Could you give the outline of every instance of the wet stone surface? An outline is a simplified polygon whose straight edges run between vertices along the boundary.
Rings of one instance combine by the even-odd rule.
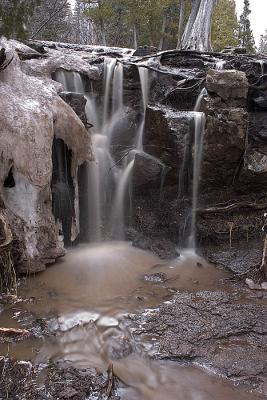
[[[93,369],[77,369],[67,363],[62,364],[52,364],[45,366],[42,370],[34,368],[32,364],[28,362],[18,362],[4,357],[0,359],[0,371],[2,371],[2,376],[0,380],[0,399],[38,400],[59,399],[85,400],[86,399],[103,399],[118,400],[121,398],[115,395],[115,389],[112,387],[115,386],[115,379],[110,377],[109,373],[100,373]]]
[[[158,359],[169,359],[179,361],[192,361],[197,364],[245,385],[250,389],[256,388],[260,393],[266,383],[267,360],[266,353],[266,334],[267,330],[266,309],[263,298],[260,302],[251,303],[249,299],[242,299],[239,292],[230,293],[220,292],[201,291],[194,293],[177,293],[170,302],[163,304],[157,309],[147,311],[140,315],[130,316],[133,336],[138,340],[145,338],[150,348],[149,352],[152,357]]]

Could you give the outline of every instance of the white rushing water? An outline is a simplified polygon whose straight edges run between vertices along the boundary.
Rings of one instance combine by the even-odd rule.
[[[193,170],[192,193],[191,220],[190,223],[190,232],[188,241],[187,246],[195,252],[196,246],[196,221],[198,201],[200,179],[201,175],[201,166],[203,154],[203,145],[205,126],[206,121],[205,114],[200,111],[204,97],[207,95],[207,91],[204,87],[200,93],[197,99],[194,109],[194,132],[193,155]]]
[[[195,111],[194,120],[195,124],[194,141],[193,169],[193,176],[192,199],[191,224],[190,234],[188,242],[188,247],[194,249],[196,248],[196,217],[198,201],[199,185],[200,181],[201,165],[203,150],[203,140],[205,125],[205,113]]]
[[[124,116],[123,89],[123,64],[112,58],[105,57],[104,66],[104,79],[103,84],[104,90],[103,105],[96,101],[96,95],[91,91],[87,93],[80,73],[60,70],[56,74],[56,80],[62,83],[65,89],[70,92],[81,93],[87,98],[86,110],[87,121],[93,125],[91,129],[92,137],[92,144],[96,161],[89,163],[87,170],[87,175],[89,192],[88,199],[88,236],[90,241],[99,241],[104,239],[104,234],[113,239],[124,239],[124,231],[125,216],[130,213],[131,197],[131,179],[134,166],[135,153],[143,151],[143,137],[145,122],[145,112],[148,101],[149,83],[148,69],[140,67],[139,71],[141,91],[141,99],[143,111],[141,121],[136,131],[134,145],[120,163],[113,158],[111,146],[113,137],[117,130],[118,125]],[[101,107],[104,112],[100,121]]]
[[[58,71],[55,79],[63,84],[66,90],[78,93],[83,93],[87,100],[86,109],[87,120],[93,125],[91,129],[92,139],[95,161],[89,163],[87,170],[88,202],[88,220],[87,225],[89,241],[100,241],[104,239],[124,239],[125,220],[131,216],[132,193],[132,178],[136,154],[143,154],[143,140],[145,123],[146,109],[149,99],[149,72],[147,68],[138,67],[141,91],[140,101],[143,111],[141,120],[136,130],[133,148],[129,148],[121,160],[117,161],[114,157],[112,151],[112,138],[125,114],[125,109],[123,99],[123,64],[112,58],[106,57],[104,63],[104,78],[103,83],[104,93],[102,104],[96,96],[92,89],[89,93],[85,91],[85,87],[81,75],[76,72]],[[205,126],[205,114],[200,111],[203,99],[207,93],[203,88],[196,102],[193,115],[195,128],[194,133],[194,142],[192,146],[193,164],[192,197],[192,205],[190,231],[188,247],[192,249],[196,249],[196,217],[203,146],[203,138]],[[162,167],[162,181],[164,178],[164,165],[157,160]],[[162,199],[162,184],[159,195]],[[183,165],[180,175],[185,172]],[[101,111],[103,115],[100,119]]]

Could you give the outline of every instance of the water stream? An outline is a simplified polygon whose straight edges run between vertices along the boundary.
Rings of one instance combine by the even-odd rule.
[[[210,265],[195,253],[196,241],[196,217],[205,124],[205,114],[199,111],[206,90],[201,92],[193,114],[195,126],[194,133],[191,228],[187,251],[182,252],[178,258],[164,262],[153,254],[133,247],[130,243],[118,241],[103,241],[105,232],[112,238],[123,238],[125,218],[128,212],[127,195],[131,204],[131,180],[136,154],[142,154],[146,110],[149,96],[149,70],[140,67],[139,71],[143,112],[141,121],[135,132],[134,146],[120,163],[116,164],[111,149],[112,136],[124,113],[123,90],[123,65],[112,58],[105,58],[103,87],[104,93],[101,102],[92,89],[87,93],[83,79],[77,72],[58,71],[55,78],[64,85],[65,90],[82,94],[87,98],[86,111],[88,121],[93,124],[91,131],[95,160],[87,168],[87,184],[90,189],[90,196],[88,204],[88,225],[90,244],[82,245],[69,251],[65,258],[44,272],[25,281],[19,289],[19,296],[32,298],[31,303],[21,302],[0,315],[0,326],[16,327],[23,318],[33,315],[46,322],[48,329],[54,334],[41,340],[31,339],[10,346],[0,345],[1,352],[22,360],[30,360],[38,365],[54,361],[71,361],[76,368],[92,367],[105,372],[109,364],[113,363],[114,373],[124,384],[119,387],[118,392],[122,400],[234,400],[254,399],[251,395],[238,392],[227,381],[182,362],[151,360],[145,342],[134,340],[129,327],[129,314],[144,312],[170,300],[175,292],[186,291],[191,292],[221,290],[226,274]]]
[[[45,321],[50,330],[56,334],[41,340],[31,339],[6,346],[0,344],[1,354],[8,354],[16,359],[29,360],[38,365],[45,365],[50,361],[68,361],[77,368],[96,368],[100,371],[106,371],[108,366],[112,361],[115,375],[125,384],[119,387],[118,392],[122,400],[153,400],[157,399],[180,400],[237,400],[254,399],[250,395],[236,391],[230,383],[214,375],[184,363],[176,363],[169,361],[149,360],[149,350],[143,342],[135,342],[124,318],[129,314],[147,310],[171,299],[174,290],[187,290],[191,291],[220,289],[226,273],[218,270],[190,251],[185,252],[177,259],[164,262],[152,254],[135,248],[124,242],[111,242],[99,244],[85,245],[70,251],[65,258],[55,266],[36,276],[28,278],[19,289],[19,296],[32,298],[30,303],[19,303],[5,313],[0,314],[0,326],[17,327],[16,319],[23,320],[29,315],[37,315],[39,320]],[[161,281],[147,279],[150,274],[164,273],[167,280]]]
[[[119,239],[124,239],[125,216],[130,214],[131,194],[131,178],[135,160],[135,154],[143,152],[143,137],[145,122],[145,112],[148,101],[149,83],[149,77],[147,68],[139,68],[140,83],[142,96],[141,97],[143,112],[141,120],[135,134],[135,145],[123,158],[122,162],[117,164],[112,154],[111,149],[112,138],[117,129],[118,125],[124,116],[123,91],[123,64],[112,58],[105,57],[104,66],[104,79],[103,83],[104,91],[102,108],[103,112],[102,120],[98,117],[101,113],[101,105],[96,100],[96,94],[92,92],[87,93],[80,73],[58,70],[54,78],[63,85],[66,91],[84,94],[87,100],[86,109],[87,120],[93,125],[91,129],[92,137],[92,144],[95,157],[95,161],[90,163],[87,168],[88,186],[90,190],[90,198],[88,202],[88,236],[90,242],[97,242],[106,238]]]

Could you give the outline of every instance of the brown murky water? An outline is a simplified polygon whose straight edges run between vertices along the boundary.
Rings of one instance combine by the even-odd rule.
[[[184,366],[171,362],[149,361],[138,345],[132,342],[130,333],[123,322],[123,315],[154,307],[169,299],[175,290],[183,290],[218,289],[221,280],[225,277],[225,273],[218,270],[190,252],[185,253],[171,262],[164,262],[150,253],[134,248],[128,243],[114,242],[90,246],[86,246],[71,250],[65,258],[39,275],[29,278],[20,288],[19,295],[27,297],[31,296],[34,300],[32,304],[18,304],[0,315],[0,326],[20,326],[13,318],[14,312],[22,316],[25,310],[47,320],[51,328],[57,332],[56,336],[45,341],[32,340],[15,344],[6,348],[3,344],[0,350],[3,355],[9,354],[19,359],[27,359],[37,363],[52,360],[70,360],[78,367],[95,367],[101,370],[106,370],[108,364],[112,361],[115,373],[129,388],[121,389],[120,394],[124,400],[152,400],[156,399],[179,400],[239,400],[254,399],[252,395],[240,393],[229,383],[217,377],[193,367]]]

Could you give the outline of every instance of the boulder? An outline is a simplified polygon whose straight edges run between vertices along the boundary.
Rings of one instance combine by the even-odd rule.
[[[267,110],[267,95],[263,96],[260,96],[256,98],[253,99],[253,100],[257,107],[261,110]]]
[[[267,155],[263,154],[256,150],[250,149],[251,150],[247,152],[245,156],[245,166],[248,170],[257,175],[266,174],[267,174]]]
[[[62,92],[58,94],[60,95],[60,97],[68,104],[70,105],[80,119],[84,124],[87,127],[88,123],[86,116],[85,109],[86,103],[86,99],[83,94],[78,93],[66,92]]]
[[[52,198],[51,187],[53,166],[52,161],[52,149],[54,138],[61,139],[71,151],[71,173],[75,194],[75,216],[72,221],[73,227],[73,241],[79,229],[79,221],[77,177],[78,166],[86,160],[92,159],[92,153],[90,153],[90,137],[87,130],[73,110],[58,95],[52,80],[37,78],[24,73],[21,67],[21,62],[11,42],[1,39],[0,46],[5,47],[8,56],[12,53],[13,60],[5,70],[0,72],[0,121],[1,129],[0,133],[1,151],[0,186],[0,196],[3,202],[15,236],[21,245],[20,263],[24,271],[32,270],[35,264],[40,271],[41,267],[65,253],[58,237],[58,227],[52,212]]]
[[[148,153],[161,160],[161,162],[168,167],[167,181],[177,185],[179,173],[183,165],[185,153],[191,140],[192,134],[194,131],[194,112],[184,112],[174,111],[170,108],[159,105],[147,107],[146,116],[144,138],[144,150]]]
[[[133,183],[134,187],[138,187],[147,184],[155,184],[160,185],[161,179],[164,172],[165,168],[164,164],[158,159],[144,152],[140,152],[135,154],[133,170]]]
[[[245,73],[240,71],[232,70],[216,70],[212,69],[208,71],[206,81],[206,87],[209,92],[215,94],[220,97],[224,100],[233,99],[246,99],[248,92],[248,82]]]
[[[203,186],[207,184],[212,187],[219,187],[222,185],[227,185],[232,183],[239,166],[241,158],[245,150],[245,142],[248,123],[248,113],[242,108],[222,108],[223,102],[218,103],[214,101],[212,97],[207,98],[206,121],[206,130],[204,138],[204,147],[202,167],[202,178]]]

